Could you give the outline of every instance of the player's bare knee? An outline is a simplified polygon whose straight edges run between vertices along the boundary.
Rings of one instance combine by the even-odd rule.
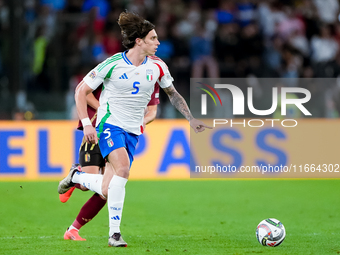
[[[117,175],[126,179],[129,179],[130,172],[128,171],[117,171]]]
[[[129,168],[127,167],[122,167],[118,169],[116,169],[116,175],[124,178],[128,179],[129,175]]]

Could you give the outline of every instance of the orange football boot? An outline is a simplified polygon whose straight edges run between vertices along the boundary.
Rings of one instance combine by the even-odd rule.
[[[64,203],[68,201],[76,187],[71,187],[73,188],[70,188],[67,192],[63,194],[59,194],[59,198],[62,203]]]
[[[82,241],[86,241],[86,239],[82,238],[78,233],[78,231],[74,229],[70,230],[67,229],[64,235],[64,239],[67,240]]]

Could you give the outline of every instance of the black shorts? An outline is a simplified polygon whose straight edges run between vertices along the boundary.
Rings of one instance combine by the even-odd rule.
[[[84,143],[81,148],[79,154],[79,162],[82,167],[87,166],[93,166],[104,167],[105,165],[105,160],[102,156],[100,151],[99,144],[94,144]]]

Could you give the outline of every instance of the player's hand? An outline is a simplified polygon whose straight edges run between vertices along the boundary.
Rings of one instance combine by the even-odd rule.
[[[97,144],[98,142],[97,132],[96,131],[94,127],[89,125],[88,125],[83,128],[84,136],[86,140],[88,143]]]
[[[207,128],[212,129],[212,127],[208,126],[203,122],[194,118],[190,122],[190,126],[194,129],[195,133],[202,132]]]

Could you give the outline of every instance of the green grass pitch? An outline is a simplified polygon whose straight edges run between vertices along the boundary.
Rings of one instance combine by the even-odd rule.
[[[74,255],[83,254],[290,254],[340,254],[340,179],[335,180],[198,180],[176,181],[131,181],[127,183],[126,196],[121,229],[124,238],[128,243],[128,248],[112,248],[107,246],[108,232],[108,212],[106,206],[91,222],[81,229],[80,234],[88,241],[78,242],[62,239],[66,229],[73,221],[83,203],[91,196],[91,191],[83,192],[76,190],[68,202],[64,204],[58,201],[57,182],[0,182],[1,205],[0,210],[0,254],[70,254]],[[269,217],[277,218],[284,224],[287,232],[285,241],[278,247],[263,247],[256,241],[255,228],[260,221]]]

